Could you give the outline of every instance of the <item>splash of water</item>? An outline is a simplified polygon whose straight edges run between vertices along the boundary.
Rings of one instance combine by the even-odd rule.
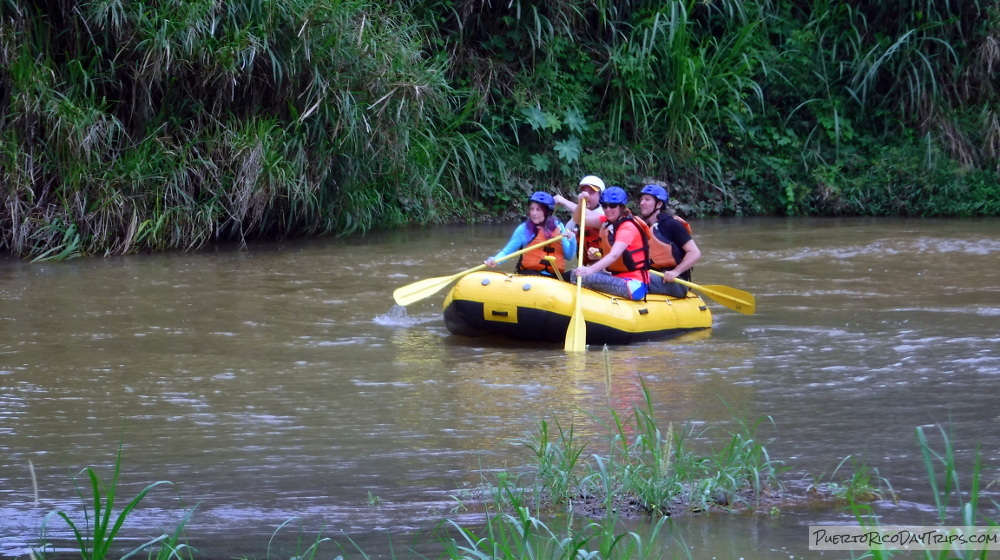
[[[409,317],[406,308],[400,305],[394,305],[387,313],[374,317],[374,323],[384,326],[398,326],[400,327],[411,326],[429,321],[426,317]]]

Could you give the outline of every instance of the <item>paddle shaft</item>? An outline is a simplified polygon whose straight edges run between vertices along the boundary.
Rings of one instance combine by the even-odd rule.
[[[426,279],[398,288],[393,293],[394,299],[398,305],[405,306],[433,295],[452,282],[466,275],[486,268],[487,264],[482,264],[447,277],[438,277]],[[520,255],[539,247],[561,240],[565,236],[561,234],[552,238],[530,246],[496,259],[498,263]]]
[[[554,242],[562,239],[566,236],[563,233],[550,239],[544,241],[524,248],[517,251],[501,257],[494,262],[500,263],[525,253],[534,249]]]

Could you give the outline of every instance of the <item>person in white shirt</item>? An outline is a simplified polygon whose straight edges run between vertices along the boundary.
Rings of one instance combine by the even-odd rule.
[[[579,183],[579,193],[576,200],[570,200],[558,194],[554,196],[555,203],[568,209],[574,217],[566,223],[566,228],[572,231],[578,229],[575,219],[578,208],[578,200],[586,199],[587,217],[604,215],[604,211],[600,204],[601,195],[605,188],[605,183],[598,177],[591,174],[582,178]],[[581,240],[585,243],[584,250],[584,264],[590,264],[596,260],[591,255],[595,252],[590,249],[599,247],[599,228],[586,227]]]

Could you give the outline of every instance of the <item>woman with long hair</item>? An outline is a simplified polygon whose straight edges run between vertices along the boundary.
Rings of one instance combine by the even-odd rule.
[[[565,225],[554,216],[555,204],[553,197],[548,193],[540,191],[532,194],[529,198],[528,215],[524,222],[518,225],[507,244],[498,253],[484,261],[487,266],[494,267],[498,259],[526,247],[540,243],[559,235],[565,236],[559,241],[547,244],[522,254],[515,269],[518,274],[537,275],[558,278],[564,278],[566,260],[576,254],[577,244],[574,234],[568,230]]]

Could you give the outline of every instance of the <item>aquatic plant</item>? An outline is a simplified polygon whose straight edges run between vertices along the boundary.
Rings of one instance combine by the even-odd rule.
[[[816,479],[807,489],[807,493],[825,498],[830,497],[836,500],[852,503],[867,502],[890,498],[896,501],[897,497],[889,481],[880,475],[878,469],[871,467],[865,462],[852,455],[842,459],[826,481],[826,475],[821,474]],[[850,477],[840,480],[833,480],[845,467],[849,460],[851,465],[851,472]]]
[[[959,471],[955,457],[953,439],[943,426],[936,424],[944,451],[937,450],[930,442],[923,426],[916,427],[915,432],[930,487],[934,498],[937,516],[936,523],[941,526],[980,527],[1000,527],[997,520],[986,517],[980,510],[981,490],[982,459],[978,446],[974,455],[968,490],[961,491]],[[924,550],[921,555],[928,560],[949,560],[954,558],[986,560],[990,549],[977,550],[973,548],[965,550]],[[851,502],[851,507],[860,526],[867,528],[879,528],[879,518],[868,503]],[[890,559],[901,553],[909,556],[911,552],[874,548],[863,557],[878,560]],[[993,501],[994,508],[1000,509],[1000,504]]]
[[[768,418],[764,417],[751,424],[741,420],[735,422],[740,429],[730,433],[729,442],[716,452],[696,452],[692,447],[694,440],[711,440],[710,430],[695,431],[694,425],[688,424],[676,432],[671,424],[664,436],[654,420],[653,403],[647,387],[642,383],[646,406],[633,412],[635,440],[626,450],[625,456],[630,458],[625,465],[622,478],[624,492],[635,494],[652,513],[667,514],[672,507],[696,511],[703,511],[713,507],[755,506],[760,499],[769,497],[781,489],[777,476],[782,467],[780,462],[772,460],[757,436],[757,428]],[[624,433],[619,426],[616,440],[624,441]]]
[[[103,560],[113,553],[118,554],[113,548],[116,538],[131,513],[155,487],[172,484],[167,481],[154,482],[144,488],[114,516],[114,510],[121,471],[121,444],[115,459],[113,474],[108,482],[103,481],[91,466],[83,470],[90,484],[90,499],[87,498],[76,477],[72,477],[73,486],[83,505],[84,519],[75,521],[65,511],[58,511],[46,516],[40,540],[43,544],[36,548],[37,555],[44,557],[46,552],[46,528],[48,519],[53,515],[62,519],[70,529],[84,560]],[[163,534],[125,553],[121,558],[127,558],[143,551],[151,551],[149,556],[161,560],[190,556],[191,550],[181,542],[184,527],[190,519],[194,508],[186,512],[172,534]]]
[[[642,382],[645,403],[625,414],[610,410],[611,421],[594,420],[607,429],[605,453],[583,454],[591,442],[583,442],[573,426],[567,429],[554,421],[539,422],[539,432],[514,441],[530,451],[534,465],[521,473],[498,471],[482,475],[486,485],[459,507],[483,507],[483,519],[472,524],[443,519],[434,534],[446,559],[528,558],[550,559],[636,559],[693,556],[685,547],[664,549],[663,536],[670,528],[670,515],[750,506],[774,517],[781,514],[770,500],[761,505],[759,499],[782,490],[777,477],[783,465],[771,458],[759,436],[760,427],[773,421],[765,416],[754,422],[738,421],[718,452],[697,452],[695,447],[713,448],[710,430],[695,431],[689,424],[680,429],[658,427],[649,388]],[[161,481],[146,486],[115,516],[123,451],[120,443],[111,478],[104,482],[92,467],[83,470],[89,485],[89,495],[73,476],[73,486],[84,503],[83,522],[60,510],[45,518],[60,519],[70,527],[83,560],[104,560],[121,553],[115,546],[121,528],[152,489],[170,482]],[[977,449],[968,483],[961,484],[952,437],[938,425],[942,444],[933,446],[923,426],[915,432],[934,498],[939,524],[998,526],[982,514],[982,459]],[[835,478],[850,459],[854,475],[833,487],[850,505],[862,527],[877,527],[878,519],[867,500],[893,493],[887,481],[863,462],[850,457],[841,461],[830,478]],[[163,534],[123,553],[123,560],[144,553],[157,560],[194,560],[198,551],[184,543],[184,531],[196,508],[189,508],[171,534]],[[294,517],[281,524],[268,541],[265,559],[315,560],[323,543],[331,543],[348,555],[348,549],[329,537],[306,537],[301,530],[290,554],[279,551],[278,535],[298,519]],[[987,558],[987,552],[926,551],[926,559]],[[44,559],[54,547],[45,541],[45,526],[36,554]],[[872,550],[863,557],[880,560],[894,557],[895,551]],[[347,536],[352,551],[364,558],[375,557]],[[623,522],[634,513],[645,517],[638,522]],[[369,491],[369,505],[378,505],[378,497]],[[390,543],[390,557],[397,556]]]
[[[445,557],[455,560],[491,560],[499,558],[540,559],[636,559],[657,558],[663,555],[654,543],[658,542],[659,535],[668,522],[666,518],[657,519],[642,535],[635,531],[620,529],[618,519],[613,516],[598,522],[589,522],[578,528],[573,526],[572,520],[559,524],[560,529],[554,529],[539,517],[532,516],[526,508],[520,508],[512,512],[488,517],[484,527],[477,531],[450,521],[451,528],[460,536],[446,541]]]
[[[550,506],[583,511],[597,518],[616,510],[629,509],[656,516],[667,515],[681,511],[705,511],[711,508],[756,507],[760,500],[778,495],[782,489],[777,474],[784,468],[780,462],[772,459],[756,434],[761,423],[770,419],[765,417],[752,424],[742,421],[735,422],[741,428],[731,433],[727,444],[715,453],[699,453],[692,449],[692,440],[709,440],[709,430],[695,432],[691,424],[676,432],[671,423],[663,432],[656,423],[649,387],[642,383],[645,405],[623,416],[617,411],[610,411],[611,422],[594,419],[606,429],[607,454],[593,453],[584,460],[582,455],[586,445],[577,441],[572,428],[550,433],[547,421],[539,421],[539,434],[528,434],[512,441],[531,450],[535,463],[535,497],[547,498]],[[509,476],[501,474],[486,487],[497,487],[496,494],[509,486]]]
[[[550,433],[548,421],[543,419],[538,422],[538,434],[527,434],[523,437],[512,441],[531,450],[537,467],[536,478],[548,492],[549,498],[554,503],[567,503],[578,495],[580,482],[578,470],[580,459],[586,447],[585,443],[580,445],[574,436],[574,425],[565,430],[557,421],[553,423],[557,433]]]
[[[303,538],[303,533],[300,526],[298,536],[295,542],[295,547],[294,551],[290,557],[293,560],[312,560],[317,556],[321,544],[331,541],[329,537],[322,537],[320,533],[310,538]],[[278,555],[274,548],[276,538],[282,530],[300,519],[298,518],[290,518],[278,526],[272,533],[268,542],[265,560],[268,560],[275,557],[283,558],[283,555]],[[305,548],[301,547],[306,544]]]
[[[944,447],[943,453],[935,450],[929,442],[922,426],[916,428],[916,434],[928,479],[933,493],[940,523],[945,524],[949,520],[948,508],[953,507],[960,513],[956,524],[972,527],[983,521],[992,526],[997,526],[997,520],[983,519],[979,510],[982,461],[980,451],[977,447],[970,476],[969,488],[966,492],[962,492],[957,469],[952,438],[942,425],[937,425]],[[938,471],[939,466],[942,470]]]

